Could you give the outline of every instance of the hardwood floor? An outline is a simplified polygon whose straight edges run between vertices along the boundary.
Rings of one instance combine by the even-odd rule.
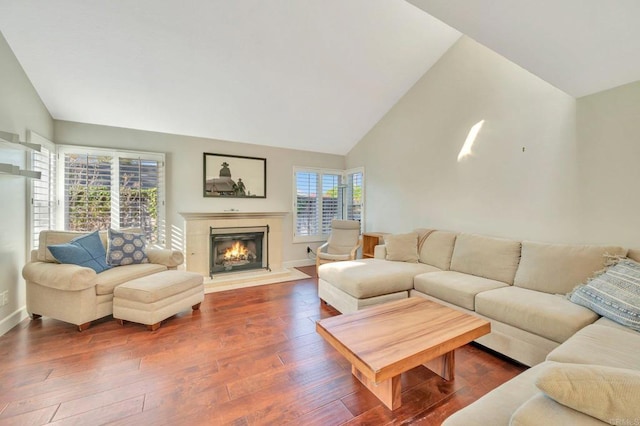
[[[464,346],[456,352],[456,381],[448,382],[421,366],[402,375],[402,407],[391,412],[352,376],[350,365],[315,332],[315,320],[338,314],[334,309],[318,302],[316,277],[306,280],[207,294],[199,312],[186,311],[165,321],[157,331],[150,332],[142,325],[130,323],[123,327],[108,316],[80,334],[74,326],[48,318],[32,321],[27,319],[0,338],[0,425],[94,425],[103,424],[126,425],[231,424],[235,425],[274,424],[318,425],[393,424],[438,425],[449,415],[524,370],[522,366],[496,356],[474,345]],[[299,268],[311,275],[316,267]]]

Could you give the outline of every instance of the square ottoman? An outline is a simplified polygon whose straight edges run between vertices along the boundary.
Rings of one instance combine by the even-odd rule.
[[[132,280],[118,286],[114,289],[113,306],[113,317],[122,325],[127,321],[145,324],[149,330],[153,331],[159,328],[163,320],[189,308],[197,311],[204,298],[203,276],[199,274],[185,271],[168,270]]]

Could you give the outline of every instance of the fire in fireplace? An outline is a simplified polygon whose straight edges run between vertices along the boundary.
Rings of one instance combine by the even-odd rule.
[[[265,269],[269,270],[268,257],[268,226],[256,227],[210,228],[210,275],[232,272],[243,271],[254,269]]]

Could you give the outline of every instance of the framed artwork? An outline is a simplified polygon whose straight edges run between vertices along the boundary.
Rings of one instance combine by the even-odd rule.
[[[266,158],[261,158],[209,153],[203,153],[203,197],[241,198],[266,198]]]

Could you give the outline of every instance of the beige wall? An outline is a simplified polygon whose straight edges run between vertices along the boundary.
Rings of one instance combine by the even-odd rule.
[[[640,82],[637,82],[578,99],[577,103],[578,121],[580,201],[580,217],[583,230],[583,238],[594,243],[613,241],[626,246],[640,247],[640,227],[637,223],[640,212],[640,198],[637,187],[640,182]]]
[[[582,239],[575,225],[577,172],[575,132],[575,99],[472,40],[463,36],[416,84],[360,142],[347,156],[347,167],[364,165],[366,169],[367,230],[398,232],[422,226],[481,233],[516,238],[550,241],[573,241]],[[481,120],[486,120],[476,139],[471,155],[458,163],[457,156],[471,128]]]
[[[308,261],[306,250],[307,245],[315,247],[320,244],[293,243],[292,209],[293,203],[293,166],[300,166],[343,169],[345,158],[341,156],[223,141],[79,123],[60,121],[55,121],[55,143],[147,151],[165,152],[167,161],[167,173],[166,177],[167,193],[167,229],[170,234],[169,245],[182,250],[184,222],[178,212],[219,212],[231,209],[238,209],[242,211],[285,211],[291,213],[284,218],[283,241],[284,252],[283,257],[285,266],[300,265]],[[267,158],[267,199],[233,199],[203,198],[202,193],[202,175],[203,171],[202,158],[204,152],[227,154]]]
[[[26,232],[26,187],[28,180],[22,177],[0,175],[0,199],[2,203],[0,210],[0,292],[8,291],[9,303],[0,308],[0,335],[18,323],[24,316],[25,294],[21,271],[26,259],[27,243]],[[0,130],[20,134],[21,140],[25,140],[27,130],[32,130],[50,139],[53,134],[53,121],[1,33],[0,34]],[[0,146],[0,163],[10,163],[24,168],[26,164],[26,152],[8,149],[4,146]]]

